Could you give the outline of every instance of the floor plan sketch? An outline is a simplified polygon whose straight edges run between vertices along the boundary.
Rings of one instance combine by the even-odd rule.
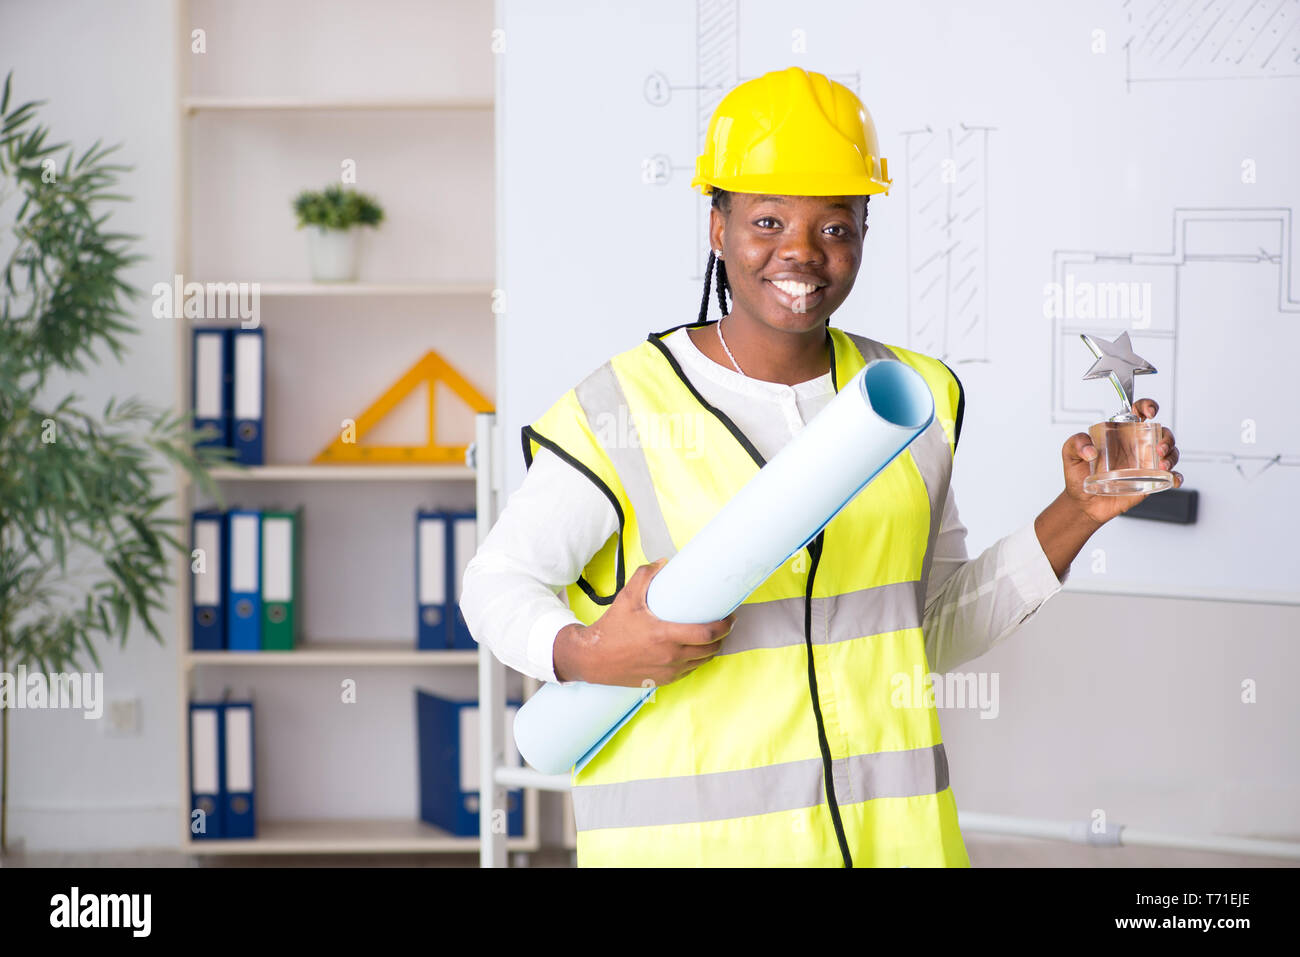
[[[1292,209],[1286,208],[1174,209],[1171,250],[1164,252],[1055,251],[1053,255],[1053,281],[1062,298],[1053,323],[1052,421],[1088,425],[1116,411],[1107,392],[1080,378],[1089,358],[1078,334],[1097,333],[1111,338],[1127,330],[1136,352],[1151,362],[1166,381],[1167,405],[1158,418],[1176,434],[1182,462],[1226,466],[1248,481],[1270,472],[1300,465],[1300,423],[1292,407],[1280,407],[1273,397],[1283,385],[1249,371],[1265,368],[1268,356],[1300,356],[1300,299],[1294,258]]]

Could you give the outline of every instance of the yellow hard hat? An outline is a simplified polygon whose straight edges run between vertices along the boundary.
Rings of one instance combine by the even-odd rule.
[[[848,88],[822,74],[792,67],[770,72],[734,87],[719,103],[709,123],[704,151],[697,159],[696,174],[690,185],[708,196],[714,187],[733,192],[815,196],[889,193],[888,161],[881,157],[874,122],[857,96]]]

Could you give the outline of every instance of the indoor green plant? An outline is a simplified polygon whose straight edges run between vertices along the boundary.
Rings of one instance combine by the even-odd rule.
[[[132,252],[133,236],[107,231],[104,203],[126,199],[112,192],[123,167],[105,161],[113,149],[95,144],[78,157],[68,144],[45,144],[48,130],[35,121],[39,100],[9,110],[10,74],[0,97],[0,210],[4,211],[0,288],[0,673],[11,673],[21,665],[42,674],[81,671],[84,655],[98,666],[97,639],[124,644],[135,618],[160,644],[163,640],[154,620],[176,575],[176,550],[189,551],[174,533],[181,520],[166,514],[171,495],[155,490],[156,481],[177,464],[191,474],[210,495],[220,497],[206,470],[221,454],[205,447],[197,456],[187,415],[153,408],[136,399],[110,399],[99,415],[90,411],[62,384],[88,371],[107,351],[121,360],[125,336],[135,333],[128,302],[139,294],[123,280],[124,271],[142,258]],[[7,845],[8,710],[0,707],[0,853]],[[10,693],[25,693],[9,677]]]
[[[373,197],[334,184],[319,191],[303,191],[296,198],[293,205],[298,221],[298,228],[307,228],[312,276],[317,281],[355,280],[357,274],[358,240],[361,226],[377,227],[384,219],[383,209]]]

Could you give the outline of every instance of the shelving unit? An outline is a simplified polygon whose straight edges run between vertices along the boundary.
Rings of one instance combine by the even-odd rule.
[[[493,291],[492,283],[384,283],[372,282],[338,283],[274,281],[259,283],[259,294],[265,297],[362,296],[490,296]]]
[[[418,821],[378,819],[334,819],[296,821],[258,821],[259,837],[254,840],[235,840],[192,843],[188,846],[195,852],[217,855],[427,853],[474,853],[479,849],[479,838],[456,836]],[[506,843],[510,851],[534,851],[537,847],[526,838],[511,838]]]
[[[261,667],[348,666],[418,666],[477,665],[478,652],[474,650],[413,650],[408,642],[366,639],[362,640],[306,643],[290,651],[268,652],[190,651],[183,656],[183,666],[187,668],[204,665]]]
[[[349,640],[306,640],[289,652],[196,652],[191,650],[189,555],[181,555],[177,567],[178,597],[182,603],[177,632],[179,688],[181,849],[196,855],[367,853],[473,853],[481,849],[481,837],[456,837],[417,819],[361,817],[292,820],[259,817],[256,840],[193,840],[189,830],[188,704],[202,675],[232,668],[239,675],[269,677],[341,667],[390,674],[414,667],[426,675],[445,668],[462,673],[481,664],[481,650],[417,651],[414,640],[357,637]],[[350,97],[190,95],[189,34],[193,20],[190,0],[178,0],[180,40],[177,45],[178,102],[176,272],[193,282],[209,277],[191,274],[192,134],[190,126],[199,115],[222,114],[224,123],[241,124],[243,116],[281,113],[318,114],[403,111],[495,113],[494,100],[470,97]],[[369,483],[387,483],[384,495],[411,487],[468,491],[468,483],[485,481],[471,465],[315,465],[302,462],[245,468],[233,466],[214,470],[213,477],[224,489],[267,490],[292,496],[310,489],[359,488]],[[272,301],[307,300],[366,303],[366,323],[382,323],[384,304],[402,299],[473,298],[489,333],[493,327],[492,298],[496,287],[492,281],[364,281],[353,283],[322,283],[288,278],[257,283],[260,297]],[[177,339],[177,406],[190,408],[190,320],[180,319]],[[524,836],[496,841],[514,852],[538,849],[537,794],[525,793]],[[184,515],[194,507],[198,491],[183,473],[178,473],[178,496]],[[302,312],[262,320],[269,331],[282,323],[301,329]],[[479,539],[491,523],[480,511]],[[255,721],[259,741],[268,729]],[[382,348],[383,336],[375,336],[376,348]],[[309,582],[303,590],[309,602],[311,589]],[[259,794],[259,812],[266,805]]]
[[[449,111],[493,111],[493,101],[470,98],[393,97],[348,98],[213,96],[192,96],[183,98],[182,107],[185,114],[190,115],[199,112],[302,111],[325,112],[333,111],[420,110]]]
[[[243,468],[239,467],[224,467],[212,470],[211,476],[223,482],[298,482],[373,481],[396,482],[474,481],[474,470],[466,466],[452,465],[274,465]]]

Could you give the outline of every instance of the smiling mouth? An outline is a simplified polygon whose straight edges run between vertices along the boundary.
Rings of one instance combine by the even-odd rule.
[[[810,284],[786,281],[776,281],[765,279],[764,282],[768,283],[775,290],[777,298],[781,300],[787,307],[793,309],[797,306],[802,306],[795,311],[806,311],[807,307],[818,302],[822,299],[825,287],[815,287]]]

